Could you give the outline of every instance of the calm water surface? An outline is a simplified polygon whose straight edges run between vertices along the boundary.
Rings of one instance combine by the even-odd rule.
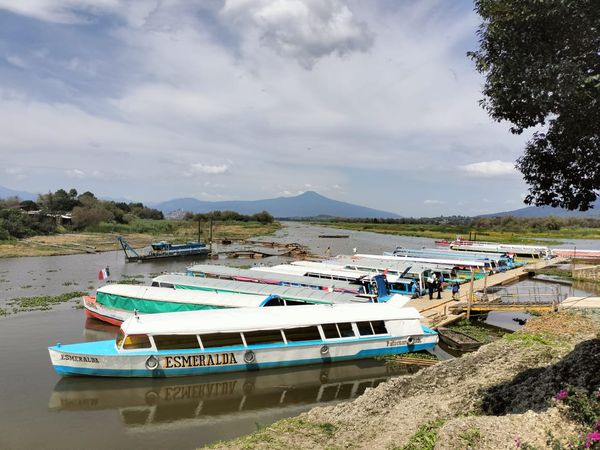
[[[258,425],[265,425],[282,418],[296,415],[315,406],[354,398],[389,377],[397,374],[378,361],[368,361],[205,377],[188,377],[162,380],[128,379],[59,378],[51,367],[46,347],[57,342],[66,343],[114,338],[117,329],[85,318],[82,309],[75,309],[75,301],[56,306],[53,310],[18,313],[0,319],[0,449],[42,448],[64,448],[191,449],[216,440],[233,438],[254,431]],[[194,261],[177,259],[142,263],[126,263],[121,251],[108,253],[50,257],[0,259],[0,307],[10,309],[9,300],[24,296],[53,295],[76,291],[92,292],[98,287],[97,272],[109,265],[113,281],[135,276],[146,283],[161,272],[179,272]],[[380,235],[376,233],[336,230],[297,223],[289,223],[275,235],[262,238],[283,242],[297,242],[308,246],[315,254],[324,254],[327,247],[331,247],[331,254],[351,254],[355,248],[361,253],[378,253],[391,250],[399,245],[415,248],[434,245],[431,239]],[[213,262],[239,265],[273,264],[284,262],[283,258],[260,260],[222,260]],[[512,315],[490,314],[489,322],[508,327],[517,327]],[[346,239],[320,239],[319,234],[348,234]],[[397,370],[407,373],[415,371],[416,367],[406,366]]]

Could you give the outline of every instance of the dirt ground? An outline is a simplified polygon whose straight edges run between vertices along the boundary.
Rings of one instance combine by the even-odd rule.
[[[590,359],[590,355],[600,355],[599,324],[598,316],[587,317],[571,313],[552,313],[529,321],[523,330],[480,348],[477,352],[426,368],[416,374],[392,379],[367,392],[354,401],[327,407],[316,408],[295,418],[283,420],[253,434],[233,441],[215,444],[214,448],[301,449],[382,449],[403,448],[422,425],[440,420],[435,449],[515,449],[525,443],[539,449],[547,448],[546,439],[550,431],[556,438],[565,439],[577,432],[577,427],[567,419],[560,406],[552,400],[553,396],[568,383],[575,386],[600,386],[600,357]]]

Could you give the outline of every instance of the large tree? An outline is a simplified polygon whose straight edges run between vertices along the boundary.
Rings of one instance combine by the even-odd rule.
[[[597,198],[600,188],[600,0],[475,0],[475,10],[484,19],[478,31],[480,49],[469,53],[476,63],[477,70],[486,76],[481,104],[494,120],[512,122],[511,132],[519,134],[529,128],[535,129],[532,138],[527,142],[524,154],[516,163],[530,187],[525,202],[529,204],[558,206],[573,209],[587,210]]]

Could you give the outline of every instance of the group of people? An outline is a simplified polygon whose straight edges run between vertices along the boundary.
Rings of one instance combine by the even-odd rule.
[[[438,277],[434,272],[426,280],[426,290],[428,293],[430,300],[433,300],[434,293],[437,292],[437,299],[441,299],[441,293],[447,284],[443,274]],[[411,286],[412,298],[417,298],[421,296],[420,287],[417,280],[413,279]],[[460,286],[458,282],[454,281],[452,284],[452,300],[459,300],[459,294]]]

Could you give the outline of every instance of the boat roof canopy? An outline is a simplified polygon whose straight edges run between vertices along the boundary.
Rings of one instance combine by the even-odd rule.
[[[194,287],[198,289],[213,289],[222,293],[227,294],[224,291],[248,294],[253,294],[266,296],[275,295],[285,299],[311,302],[316,303],[339,303],[362,302],[370,301],[363,297],[359,297],[355,294],[335,291],[317,290],[312,288],[287,286],[246,282],[242,281],[180,275],[173,274],[171,275],[160,275],[152,280],[161,283],[167,283],[180,286]],[[199,292],[195,290],[186,289],[185,291],[192,292]],[[335,285],[335,280],[332,281],[331,285]]]
[[[274,272],[270,272],[268,266],[260,266],[263,270],[259,271],[226,266],[205,264],[198,264],[187,267],[187,271],[192,273],[220,277],[218,276],[235,277],[266,280],[266,282],[278,283],[282,282],[287,283],[294,283],[314,286],[318,286],[326,288],[334,284],[336,288],[343,288],[349,290],[356,290],[360,287],[347,281],[339,280],[321,279],[312,277],[308,278],[304,276],[296,275],[292,275]]]
[[[303,308],[297,308],[288,306],[264,308],[245,308],[221,310],[210,310],[170,313],[150,314],[130,317],[123,323],[121,328],[125,334],[196,334],[240,332],[255,330],[262,330],[285,329],[331,323],[361,322],[365,321],[420,320],[420,313],[415,308],[400,307],[390,304],[374,304],[338,305],[325,305]]]
[[[266,294],[259,295],[253,294],[220,292],[193,290],[178,290],[161,287],[119,284],[110,284],[97,289],[97,298],[105,295],[118,296],[155,301],[159,301],[190,304],[202,304],[214,306],[237,307],[260,307],[270,299],[270,295]]]

